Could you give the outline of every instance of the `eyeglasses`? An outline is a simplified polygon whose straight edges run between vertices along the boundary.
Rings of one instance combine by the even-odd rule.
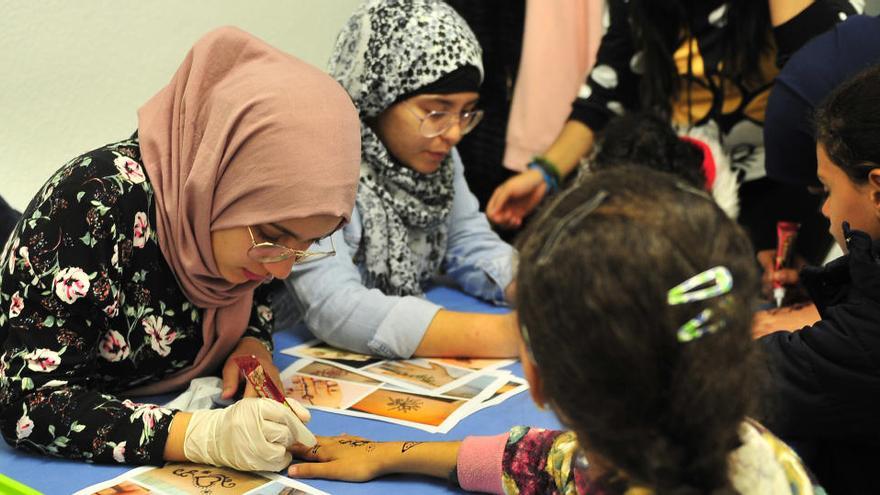
[[[330,236],[331,250],[322,252],[314,251],[306,251],[293,249],[274,242],[256,242],[254,235],[250,226],[247,228],[252,241],[252,245],[247,254],[251,259],[259,263],[273,263],[282,261],[293,258],[295,265],[315,261],[327,257],[336,255],[334,241]]]
[[[461,135],[465,135],[472,131],[479,123],[482,119],[484,114],[483,110],[479,110],[464,111],[458,114],[444,111],[430,111],[426,115],[422,116],[416,113],[407,102],[405,106],[420,122],[419,130],[422,135],[427,138],[431,138],[436,137],[445,133],[457,122],[460,127],[460,131]]]

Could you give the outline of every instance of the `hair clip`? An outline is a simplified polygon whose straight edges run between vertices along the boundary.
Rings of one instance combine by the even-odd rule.
[[[720,329],[725,325],[724,321],[717,322],[710,325],[706,325],[707,321],[713,316],[714,312],[710,308],[706,308],[695,317],[688,321],[678,329],[676,336],[679,342],[686,343],[701,337],[706,334],[715,332]]]
[[[668,291],[667,298],[668,305],[676,305],[709,299],[731,292],[733,285],[733,278],[729,270],[723,266],[716,266],[698,274],[681,283]],[[706,334],[715,332],[725,325],[724,321],[706,325],[715,313],[711,308],[706,308],[695,317],[689,320],[678,329],[676,336],[678,341],[684,343],[692,341]]]
[[[606,190],[599,190],[592,198],[576,207],[563,216],[558,222],[552,231],[548,235],[539,252],[540,254],[536,262],[538,266],[544,265],[552,259],[551,255],[556,245],[562,237],[563,234],[567,234],[577,226],[586,217],[599,208],[602,204],[610,195]],[[577,188],[572,188],[567,191],[557,199],[555,205],[560,204],[564,198]]]
[[[729,270],[723,266],[716,266],[694,276],[669,290],[667,296],[667,301],[669,305],[675,305],[688,303],[712,298],[729,292],[733,286],[733,278]],[[696,288],[706,285],[712,281],[712,285],[699,289]]]

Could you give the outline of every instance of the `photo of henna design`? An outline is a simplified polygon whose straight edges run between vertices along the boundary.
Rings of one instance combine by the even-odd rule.
[[[407,412],[418,411],[422,405],[422,401],[414,398],[389,398],[387,405],[390,410],[394,410],[402,412]]]

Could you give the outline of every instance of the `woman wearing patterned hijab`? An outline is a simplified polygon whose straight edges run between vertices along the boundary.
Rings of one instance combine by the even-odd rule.
[[[240,385],[233,356],[255,355],[270,374],[278,375],[271,358],[271,313],[259,285],[269,278],[286,276],[314,240],[330,234],[351,216],[356,188],[359,143],[356,111],[342,88],[326,74],[240,30],[225,27],[208,34],[196,43],[168,85],[139,109],[137,135],[83,154],[62,167],[34,197],[5,247],[0,288],[0,353],[0,429],[9,445],[30,452],[97,462],[147,464],[186,460],[244,470],[278,470],[289,464],[291,445],[315,442],[301,422],[308,418],[247,389],[243,398],[228,408],[187,413],[123,398],[168,392],[185,386],[195,377],[222,371],[225,398],[231,398]]]
[[[468,293],[495,303],[503,303],[513,275],[515,251],[494,234],[463,179],[463,166],[453,146],[480,121],[482,114],[476,107],[482,71],[479,46],[469,27],[453,9],[439,0],[367,0],[358,8],[339,35],[329,70],[348,92],[360,112],[362,145],[360,182],[352,221],[333,238],[339,255],[293,272],[285,284],[305,324],[322,340],[347,349],[390,357],[431,356],[512,356],[516,353],[513,315],[460,313],[444,310],[421,297],[433,278],[445,272]]]

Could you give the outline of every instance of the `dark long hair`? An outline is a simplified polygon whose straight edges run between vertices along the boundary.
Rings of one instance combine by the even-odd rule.
[[[673,55],[681,39],[682,32],[691,31],[693,5],[698,0],[630,0],[630,19],[636,50],[643,51],[646,77],[642,77],[640,91],[643,109],[657,113],[665,118],[670,117],[673,99],[680,88],[681,80],[674,64]],[[723,34],[722,46],[723,75],[732,78],[741,77],[746,81],[758,81],[762,79],[760,63],[761,57],[773,46],[768,3],[761,0],[729,0],[727,10],[727,21]]]
[[[633,483],[649,487],[662,494],[735,493],[729,481],[728,455],[741,444],[738,430],[745,417],[752,412],[761,365],[757,348],[750,335],[751,308],[758,289],[751,244],[738,226],[723,213],[709,197],[668,174],[633,166],[595,172],[551,204],[528,229],[521,243],[517,301],[521,321],[528,330],[533,356],[543,378],[546,395],[584,446],[607,461]],[[678,305],[667,304],[667,291],[691,277],[718,264],[727,267],[733,276],[733,289],[724,296]],[[714,321],[724,323],[720,330],[683,344],[676,337],[678,328],[708,308],[715,312]],[[568,215],[579,220],[560,230],[560,219],[595,198],[603,190],[609,194],[593,213]]]
[[[866,184],[871,168],[880,168],[880,63],[860,72],[840,85],[826,97],[816,112],[815,121],[817,141],[823,146],[831,161],[845,172],[855,184]]]
[[[611,120],[602,130],[598,138],[595,155],[591,161],[591,170],[602,170],[625,164],[638,165],[673,174],[685,180],[695,188],[704,189],[706,177],[703,167],[703,153],[699,148],[679,138],[669,122],[652,114],[628,113]]]

